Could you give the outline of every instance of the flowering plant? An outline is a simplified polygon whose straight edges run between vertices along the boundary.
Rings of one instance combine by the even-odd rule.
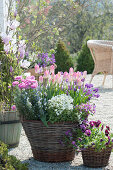
[[[46,67],[54,64],[55,62],[55,58],[54,54],[43,53],[39,53],[31,63],[29,67],[32,68],[37,64],[38,65],[40,66],[38,67]]]
[[[42,120],[47,126],[47,122],[51,122],[51,123],[63,121],[80,121],[78,120],[83,119],[86,117],[90,114],[93,114],[95,111],[95,106],[94,104],[90,104],[90,101],[92,97],[100,97],[97,93],[98,89],[93,89],[92,86],[87,84],[84,87],[84,82],[86,74],[86,72],[80,73],[82,72],[74,72],[72,67],[69,72],[65,72],[63,73],[59,72],[56,74],[54,74],[54,67],[53,64],[50,68],[50,73],[48,69],[44,73],[44,75],[39,77],[39,82],[36,81],[34,76],[23,78],[22,76],[18,76],[16,77],[14,82],[12,83],[13,87],[16,87],[15,99],[15,103],[19,112],[23,115],[25,119],[32,120]],[[43,79],[47,77],[47,83],[46,87],[43,83]]]
[[[80,128],[75,132],[74,128],[71,132],[70,130],[65,133],[65,141],[66,145],[67,143],[72,146],[77,150],[84,150],[86,148],[91,147],[95,148],[95,150],[99,152],[107,147],[112,147],[113,145],[113,133],[110,133],[110,127],[108,126],[104,126],[101,122],[100,120],[96,121],[89,121],[84,120],[80,125]]]
[[[1,98],[0,103],[3,103],[2,107],[7,106],[7,109],[10,110],[11,108],[11,106],[14,102],[12,94],[14,89],[13,89],[11,85],[14,80],[14,77],[20,74],[21,74],[21,70],[19,62],[24,57],[26,45],[25,46],[25,41],[20,39],[18,35],[18,31],[17,27],[19,26],[19,22],[15,19],[16,17],[16,15],[12,21],[11,19],[7,28],[8,29],[7,33],[2,33],[0,39],[0,56],[1,54],[0,62],[0,100]]]

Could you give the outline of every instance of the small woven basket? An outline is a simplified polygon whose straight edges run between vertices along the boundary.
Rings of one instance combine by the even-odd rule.
[[[71,161],[74,159],[75,155],[75,150],[72,149],[74,148],[70,148],[61,144],[61,141],[63,137],[65,132],[70,129],[74,128],[78,128],[78,122],[74,123],[68,122],[57,123],[53,124],[49,124],[49,126],[47,127],[40,121],[33,121],[23,120],[22,123],[24,129],[29,141],[30,142],[34,158],[39,161],[46,162],[62,162]]]
[[[108,165],[109,159],[112,149],[112,147],[106,147],[108,148],[104,149],[100,152],[96,152],[95,149],[96,148],[92,148],[91,147],[84,149],[82,152],[83,164],[88,167],[96,168],[100,167],[104,167]]]

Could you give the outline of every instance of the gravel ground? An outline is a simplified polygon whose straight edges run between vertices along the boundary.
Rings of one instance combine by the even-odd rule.
[[[30,145],[23,130],[22,131],[19,145],[17,148],[9,150],[9,154],[15,155],[15,156],[23,162],[28,162],[29,164],[29,170],[94,170],[95,168],[88,168],[84,166],[83,167],[83,163],[82,158],[80,152],[79,154],[75,156],[75,158],[72,162],[62,163],[50,163],[40,162],[33,159],[33,157]],[[96,120],[100,119],[104,123],[108,125],[112,128],[112,132],[113,130],[113,97],[112,80],[112,76],[108,75],[106,79],[104,87],[101,86],[103,79],[103,75],[96,75],[93,80],[92,82],[94,85],[94,87],[98,87],[100,92],[100,98],[99,98],[95,100],[96,106],[96,113],[92,118],[90,115],[90,120],[94,119]],[[95,169],[98,170],[113,170],[113,151],[110,157],[109,164],[107,167],[103,168],[97,168]],[[88,84],[91,77],[91,75],[88,75],[86,79],[86,81]]]

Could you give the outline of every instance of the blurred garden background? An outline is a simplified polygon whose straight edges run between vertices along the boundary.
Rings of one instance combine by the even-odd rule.
[[[61,69],[60,67],[64,68],[62,71],[67,71],[71,66],[75,68],[75,70],[83,71],[86,70],[90,73],[92,73],[93,67],[93,61],[89,51],[89,49],[87,49],[86,42],[88,39],[107,40],[113,40],[113,0],[36,0],[23,0],[25,1],[20,0],[18,3],[17,11],[20,24],[20,34],[24,39],[28,40],[27,46],[28,52],[43,52],[45,53],[50,51],[51,49],[56,50],[56,65],[58,65],[57,71],[61,71]],[[30,53],[25,57],[30,59]],[[62,53],[67,53],[63,55]]]

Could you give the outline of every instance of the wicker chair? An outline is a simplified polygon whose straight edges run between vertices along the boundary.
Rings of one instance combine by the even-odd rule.
[[[97,73],[102,72],[104,75],[104,79],[102,85],[104,86],[105,79],[107,74],[111,74],[112,76],[112,89],[113,87],[113,41],[101,40],[91,40],[87,41],[87,44],[91,52],[94,62],[94,69],[91,77],[90,84],[93,78]]]

